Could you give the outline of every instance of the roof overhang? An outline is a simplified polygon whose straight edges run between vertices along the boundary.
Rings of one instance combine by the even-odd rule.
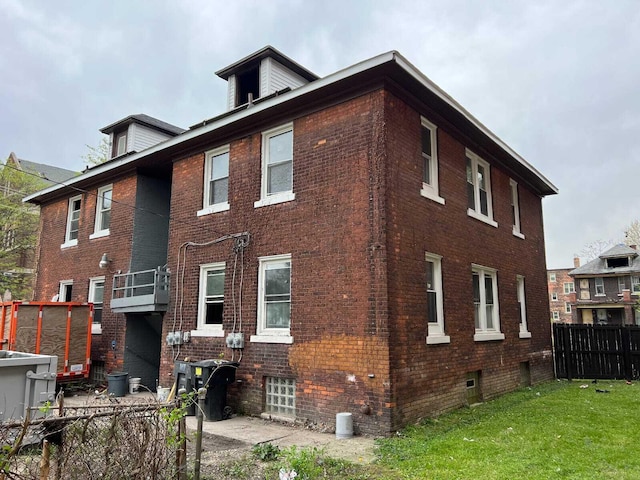
[[[213,143],[232,139],[299,116],[306,112],[314,111],[377,88],[387,87],[404,94],[412,101],[428,104],[461,132],[465,132],[469,140],[489,152],[498,164],[510,172],[514,172],[536,193],[542,196],[559,193],[557,188],[545,177],[397,52],[392,51],[374,57],[292,90],[237,109],[233,112],[204,122],[198,127],[137,153],[117,158],[92,168],[79,176],[26,197],[23,201],[41,204],[103,181],[112,181],[115,171],[119,176],[144,167],[157,168],[161,163],[179,159],[202,148],[208,148]]]

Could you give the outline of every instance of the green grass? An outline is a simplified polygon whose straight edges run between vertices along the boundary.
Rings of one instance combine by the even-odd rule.
[[[622,381],[599,381],[596,385],[588,381],[561,382],[557,381],[521,390],[475,407],[462,409],[404,430],[396,437],[379,441],[380,466],[391,469],[394,479],[510,479],[517,478],[540,479],[640,479],[640,457],[637,453],[640,445],[640,385],[628,385]],[[595,389],[608,390],[610,393],[597,393]]]

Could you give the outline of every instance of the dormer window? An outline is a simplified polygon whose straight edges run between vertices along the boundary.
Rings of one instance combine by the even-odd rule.
[[[126,153],[127,147],[127,130],[124,130],[117,133],[114,133],[113,148],[112,154],[112,158],[122,155]]]
[[[606,259],[607,264],[607,268],[613,268],[628,267],[629,265],[629,257],[620,257],[618,258],[610,258]]]
[[[241,73],[236,74],[236,107],[248,103],[249,103],[249,95],[252,101],[260,97],[259,82],[259,66],[256,67]]]

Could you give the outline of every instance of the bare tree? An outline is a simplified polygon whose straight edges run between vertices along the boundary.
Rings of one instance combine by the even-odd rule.
[[[625,236],[624,243],[628,245],[640,245],[640,220],[636,220],[626,227],[625,232]]]
[[[596,258],[603,252],[608,249],[616,243],[612,240],[604,240],[600,239],[585,245],[578,253],[578,256],[583,259],[584,263],[588,262]]]

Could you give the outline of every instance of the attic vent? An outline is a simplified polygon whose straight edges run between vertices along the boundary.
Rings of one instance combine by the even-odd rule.
[[[236,75],[237,92],[236,97],[236,107],[248,103],[250,93],[254,100],[259,98],[259,66],[256,67],[237,74]]]
[[[623,258],[611,258],[607,259],[607,262],[608,268],[612,268],[627,267],[629,266],[629,260],[628,256]]]

